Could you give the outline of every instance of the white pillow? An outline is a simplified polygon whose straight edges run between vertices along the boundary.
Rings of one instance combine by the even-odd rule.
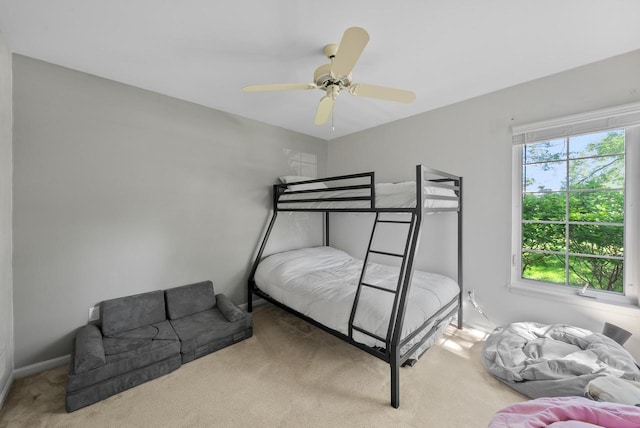
[[[301,190],[324,189],[328,188],[325,184],[321,182],[315,183],[308,183],[297,185],[291,185],[287,186],[288,190],[295,191]],[[312,177],[298,176],[282,176],[278,178],[282,183],[287,184],[316,179]]]

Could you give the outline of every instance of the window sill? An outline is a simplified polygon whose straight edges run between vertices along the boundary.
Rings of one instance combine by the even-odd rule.
[[[577,290],[570,289],[564,290],[557,290],[551,287],[538,284],[532,285],[523,282],[510,284],[508,288],[511,293],[557,301],[557,302],[570,304],[608,312],[613,311],[621,311],[633,316],[637,316],[640,309],[635,299],[628,297],[620,296],[613,299],[608,299],[596,292],[588,291],[584,295],[580,295]]]

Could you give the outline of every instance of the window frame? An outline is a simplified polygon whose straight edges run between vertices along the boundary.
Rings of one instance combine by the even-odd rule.
[[[543,297],[572,301],[591,301],[638,307],[638,300],[640,253],[640,207],[636,207],[640,201],[640,166],[640,103],[628,105],[520,126],[513,127],[512,176],[512,227],[511,276],[510,289]],[[582,293],[582,288],[522,278],[522,238],[523,150],[524,144],[532,144],[556,138],[563,138],[605,131],[614,129],[625,129],[625,205],[624,228],[624,294],[619,294],[591,288]]]

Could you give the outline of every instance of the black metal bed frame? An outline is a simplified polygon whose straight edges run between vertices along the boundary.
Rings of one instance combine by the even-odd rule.
[[[416,206],[407,208],[378,208],[375,204],[375,176],[374,172],[338,176],[298,182],[294,184],[324,183],[336,181],[367,180],[368,184],[342,185],[328,189],[288,190],[288,184],[273,184],[273,213],[249,275],[248,284],[248,312],[253,310],[252,293],[257,296],[295,315],[362,350],[388,363],[391,368],[391,405],[395,408],[399,408],[399,370],[401,366],[407,364],[409,359],[437,330],[443,323],[457,312],[457,328],[462,329],[462,299],[463,293],[462,274],[462,177],[453,175],[421,165],[416,165]],[[368,212],[376,215],[356,294],[350,315],[348,335],[330,328],[272,298],[256,286],[254,276],[279,212],[297,212],[324,212],[324,233],[325,245],[329,245],[329,214],[335,212]],[[414,267],[414,257],[419,246],[421,225],[425,212],[456,212],[458,218],[457,233],[458,237],[457,248],[458,263],[457,280],[460,290],[459,295],[446,304],[407,337],[401,338],[406,308]],[[361,291],[363,286],[395,294],[386,337],[380,337],[353,324]],[[388,256],[402,258],[396,291],[379,287],[363,282],[370,252]],[[378,223],[403,223],[409,225],[403,254],[391,253],[370,249]],[[348,202],[367,201],[369,208],[309,208],[305,207],[293,208],[297,204],[316,202]],[[307,198],[303,195],[339,190],[360,190],[368,191],[368,195],[355,197]],[[385,348],[371,347],[353,340],[353,330],[367,335],[385,343]],[[457,200],[457,208],[424,208],[424,198],[432,199]],[[426,183],[431,186],[454,190],[456,197],[423,194]],[[402,213],[410,215],[411,219],[406,221],[380,219],[380,213]],[[403,347],[434,322],[432,328],[407,351],[401,356],[400,352]],[[301,199],[292,199],[280,200],[285,195],[302,195]],[[425,179],[425,174],[436,178]]]

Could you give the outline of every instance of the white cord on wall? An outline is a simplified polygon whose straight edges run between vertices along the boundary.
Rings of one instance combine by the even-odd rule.
[[[490,324],[494,327],[496,326],[483,311],[476,301],[475,302],[474,292],[475,291],[471,290],[467,292],[468,298],[475,310],[485,317]]]

